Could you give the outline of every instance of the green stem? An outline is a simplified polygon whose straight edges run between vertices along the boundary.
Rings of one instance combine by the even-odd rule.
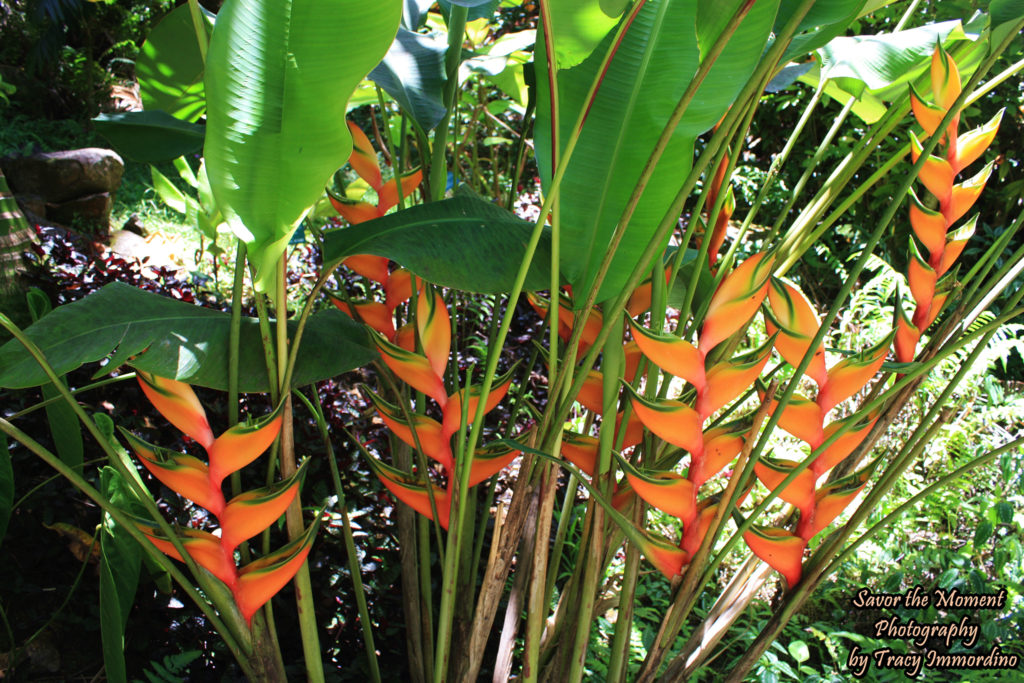
[[[430,169],[430,191],[435,201],[444,198],[447,180],[446,148],[450,122],[457,106],[456,98],[458,90],[458,71],[462,58],[462,48],[468,11],[466,6],[451,4],[448,24],[448,47],[445,58],[446,81],[443,90],[443,95],[446,111],[435,131]],[[456,165],[452,165],[454,173]]]
[[[323,410],[314,387],[311,387],[315,400],[309,399],[299,391],[294,392],[307,407],[315,418],[324,446],[337,502],[335,507],[342,518],[343,532],[349,569],[361,623],[367,659],[370,669],[371,679],[376,683],[380,683],[381,679],[374,641],[371,618],[368,611],[364,586],[361,575],[361,568],[356,548],[342,483]]]
[[[208,49],[208,40],[200,6],[198,0],[188,0],[190,14],[197,41],[197,46],[199,50],[202,62],[205,63]]]
[[[129,372],[122,375],[111,377],[74,389],[69,389],[69,394],[73,396],[78,394],[110,384],[136,378],[136,372]],[[63,396],[59,395],[39,402],[8,417],[12,421],[29,414],[37,410],[60,401],[65,400]]]

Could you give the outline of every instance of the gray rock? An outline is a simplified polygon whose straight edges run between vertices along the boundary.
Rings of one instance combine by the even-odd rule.
[[[63,225],[87,227],[97,232],[97,237],[106,237],[109,232],[109,219],[113,201],[110,193],[102,192],[74,199],[58,204],[47,204],[46,218]]]
[[[94,194],[113,192],[119,187],[124,170],[124,163],[120,156],[111,150],[99,148],[83,148],[83,149],[37,154],[27,157],[0,159],[0,164],[11,188],[14,193],[40,195],[47,203],[60,203]]]

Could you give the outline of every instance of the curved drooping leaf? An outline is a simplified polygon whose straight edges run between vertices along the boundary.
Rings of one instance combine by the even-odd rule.
[[[615,227],[666,122],[702,61],[702,49],[713,43],[729,16],[740,8],[742,2],[683,2],[676,0],[651,0],[637,5],[620,21],[629,22],[621,41],[613,46],[614,32],[607,34],[578,66],[561,67],[558,29],[538,37],[537,52],[538,107],[536,133],[538,157],[546,189],[581,109],[588,111],[584,126],[561,187],[559,198],[561,221],[561,271],[578,292],[591,288]],[[648,183],[599,293],[599,302],[619,293],[691,168],[695,137],[714,126],[735,98],[760,59],[774,21],[778,2],[770,0],[754,3],[689,106]],[[585,99],[609,46],[615,51],[592,103]],[[570,4],[558,10],[584,19],[594,3]],[[548,54],[556,55],[554,67],[549,63]],[[555,71],[554,89],[548,68]]]
[[[443,117],[446,110],[442,100],[442,93],[445,80],[444,59],[448,44],[430,35],[426,35],[399,28],[397,36],[384,58],[369,74],[368,78],[381,86],[425,131],[433,129]]]
[[[428,281],[447,287],[483,293],[498,293],[510,291],[534,226],[499,207],[476,196],[460,194],[450,199],[417,206],[347,228],[325,233],[323,252],[325,268],[333,268],[345,257],[355,254],[372,254],[393,259]],[[550,233],[545,228],[525,282],[526,290],[547,289],[550,281],[545,267],[550,261]]]
[[[138,543],[107,514],[103,514],[103,527],[100,538],[100,587],[99,592],[102,647],[107,679],[114,682],[128,680],[124,658],[124,635],[136,592],[142,559],[142,552]],[[105,466],[100,470],[101,490],[116,507],[138,514],[140,506],[127,484],[113,467]]]
[[[401,0],[361,3],[314,0],[287,3],[227,0],[221,9],[208,54],[206,76],[209,136],[204,150],[211,187],[217,203],[235,234],[247,243],[249,259],[257,271],[256,286],[259,291],[274,291],[277,262],[299,222],[320,197],[332,174],[345,163],[353,147],[345,120],[346,103],[359,82],[381,60],[396,34],[401,14]]]
[[[135,65],[143,107],[148,110],[162,110],[179,119],[190,122],[196,122],[207,111],[203,78],[205,68],[188,2],[179,6],[166,15],[151,31],[143,45]],[[207,42],[212,34],[215,16],[200,6]]]
[[[919,91],[928,91],[930,59],[938,41],[948,46],[952,43],[978,39],[981,21],[963,27],[959,21],[947,21],[889,34],[837,37],[818,51],[819,59],[799,80],[816,87],[821,79],[828,79],[824,92],[843,103],[852,97],[858,98],[851,111],[868,123],[873,123],[887,111],[890,103],[907,98],[908,84],[919,84]],[[987,48],[979,41],[966,53],[957,54],[957,63],[965,74],[973,73]]]
[[[438,5],[447,22],[453,5],[463,6],[468,8],[467,17],[467,21],[472,21],[483,18],[489,18],[493,17],[496,11],[500,0],[438,0]]]
[[[205,134],[205,126],[180,120],[162,111],[141,111],[100,115],[92,120],[96,130],[107,139],[118,153],[125,157],[144,163],[157,163],[172,160],[178,157],[196,153],[202,150]]]
[[[786,50],[781,61],[783,64],[799,56],[817,49],[843,33],[849,24],[858,17],[885,4],[889,0],[869,0],[817,0],[798,24],[797,31]],[[778,34],[789,21],[800,4],[800,0],[781,0],[773,32]]]
[[[215,389],[226,390],[230,314],[181,302],[115,282],[84,299],[58,308],[24,331],[41,349],[57,374],[66,373],[88,362],[94,362],[115,353],[106,367],[112,369],[125,362],[156,375]],[[376,354],[368,345],[365,329],[340,312],[331,310],[314,314],[307,325],[292,385],[300,386],[331,377],[374,360]],[[241,327],[239,385],[242,392],[265,392],[270,388],[256,319],[244,318]],[[0,388],[23,388],[42,384],[48,380],[38,364],[15,339],[0,347]]]

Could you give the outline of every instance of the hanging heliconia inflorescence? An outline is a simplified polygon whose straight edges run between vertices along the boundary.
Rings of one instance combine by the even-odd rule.
[[[893,337],[892,333],[877,344],[854,356],[845,358],[828,370],[823,345],[815,348],[804,374],[819,387],[815,401],[795,392],[782,410],[778,423],[782,429],[808,444],[809,452],[817,450],[838,433],[842,432],[778,493],[779,498],[797,508],[800,514],[795,530],[754,526],[743,537],[755,554],[781,573],[791,588],[801,578],[803,552],[810,540],[829,525],[856,496],[866,483],[871,466],[818,488],[818,481],[857,448],[874,426],[875,419],[855,416],[828,422],[827,417],[831,410],[863,389],[880,370]],[[775,348],[785,361],[796,368],[811,350],[811,343],[819,330],[820,322],[806,296],[793,284],[772,277],[768,290],[769,308],[765,310],[767,331],[775,336]],[[758,479],[770,490],[774,490],[803,463],[792,460],[761,457],[754,467]],[[772,410],[777,411],[777,402],[773,401]]]
[[[444,375],[449,359],[451,340],[450,317],[439,292],[426,288],[418,293],[415,323],[408,334],[397,333],[398,345],[378,335],[375,342],[385,365],[405,384],[433,399],[442,410],[441,422],[422,414],[412,414],[405,408],[391,404],[371,391],[367,391],[380,417],[395,436],[440,465],[448,476],[446,486],[439,486],[430,482],[426,472],[415,477],[370,456],[369,464],[385,486],[399,499],[421,514],[434,519],[444,528],[448,529],[452,481],[458,464],[451,446],[451,437],[474,420],[481,397],[480,386],[474,385],[449,394],[445,388]],[[473,487],[500,471],[518,455],[520,451],[499,445],[477,448],[470,465],[469,486]],[[509,391],[514,368],[497,379],[485,400],[484,413],[492,411]],[[416,350],[417,333],[422,352]]]
[[[910,237],[910,256],[908,264],[908,284],[917,307],[909,319],[899,302],[896,307],[896,359],[901,362],[913,361],[922,334],[941,312],[955,280],[950,270],[974,232],[978,216],[974,215],[955,231],[950,231],[975,203],[991,173],[994,164],[988,163],[975,176],[954,184],[955,177],[980,157],[990,145],[998,130],[1002,115],[1002,110],[987,123],[962,135],[958,135],[960,112],[955,113],[945,130],[938,131],[939,126],[962,91],[958,66],[939,45],[933,54],[930,69],[933,103],[927,103],[912,86],[910,97],[914,116],[924,130],[925,137],[940,134],[939,155],[929,155],[917,177],[937,200],[937,210],[929,209],[911,189],[910,220],[914,236]],[[917,136],[911,133],[911,153],[916,163],[923,147]],[[924,248],[924,254],[918,244],[918,239]]]
[[[242,615],[249,623],[256,611],[291,579],[305,560],[316,532],[318,521],[314,522],[303,535],[276,551],[240,567],[236,565],[235,550],[240,544],[263,531],[280,518],[295,498],[305,472],[304,464],[290,477],[269,486],[244,492],[226,501],[221,485],[227,476],[254,461],[272,444],[281,430],[282,418],[280,409],[253,424],[239,423],[214,439],[204,410],[191,387],[184,383],[137,371],[139,382],[148,399],[169,422],[205,449],[208,455],[208,464],[193,456],[152,445],[124,430],[120,430],[141,462],[154,477],[184,498],[205,509],[218,520],[220,535],[196,529],[181,529],[177,538],[193,561],[225,584],[231,592]],[[156,547],[171,557],[183,561],[182,555],[153,521],[137,520],[137,524]]]

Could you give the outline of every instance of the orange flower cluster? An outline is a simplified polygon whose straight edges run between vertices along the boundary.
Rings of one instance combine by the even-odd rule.
[[[281,429],[282,418],[279,410],[254,424],[237,424],[215,439],[202,406],[190,385],[138,371],[139,382],[148,399],[168,421],[203,447],[208,455],[208,464],[192,456],[152,445],[124,430],[123,434],[142,463],[153,476],[183,497],[204,508],[219,520],[220,536],[204,531],[184,528],[177,538],[194,561],[224,583],[229,588],[242,615],[249,623],[256,611],[292,578],[306,559],[318,524],[311,525],[304,535],[274,552],[238,568],[233,554],[238,545],[266,529],[283,514],[296,496],[305,471],[304,466],[287,479],[263,488],[247,491],[226,502],[221,484],[227,476],[252,462],[273,443]],[[137,525],[162,552],[181,561],[183,557],[155,523],[138,520]]]
[[[469,425],[475,416],[481,397],[481,388],[475,384],[449,395],[443,383],[450,351],[452,325],[440,293],[423,290],[418,297],[415,323],[408,334],[397,333],[398,345],[379,335],[374,339],[384,364],[404,383],[432,398],[442,410],[442,422],[420,414],[411,414],[368,391],[379,415],[395,436],[441,465],[448,475],[448,483],[443,487],[429,483],[425,477],[417,478],[373,458],[369,464],[382,482],[395,496],[418,512],[432,519],[436,508],[438,523],[448,529],[451,500],[451,480],[457,465],[450,439],[464,424]],[[477,450],[472,459],[469,482],[471,488],[506,467],[520,452],[501,446],[486,446]],[[485,400],[485,412],[492,411],[505,396],[511,384],[512,370],[498,379]],[[416,352],[417,332],[423,352]]]
[[[958,184],[954,183],[956,176],[980,157],[992,142],[1000,124],[1002,110],[989,123],[958,136],[960,113],[956,113],[944,131],[938,131],[939,125],[961,93],[961,82],[957,65],[939,45],[932,56],[930,74],[934,103],[927,103],[912,87],[910,96],[914,116],[928,137],[940,133],[941,156],[929,155],[918,177],[938,202],[938,211],[930,209],[911,191],[910,220],[913,232],[927,253],[926,258],[914,238],[910,238],[910,257],[908,267],[908,283],[917,308],[909,319],[900,305],[896,306],[896,357],[899,362],[912,362],[922,334],[941,312],[955,280],[948,272],[975,231],[976,214],[958,229],[950,233],[952,226],[966,214],[980,195],[994,166],[990,162],[975,175]],[[922,151],[922,143],[911,133],[911,156],[916,163]]]

